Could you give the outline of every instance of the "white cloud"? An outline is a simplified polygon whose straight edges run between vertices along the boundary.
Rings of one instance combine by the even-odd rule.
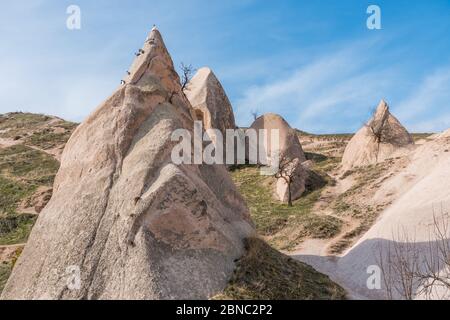
[[[251,121],[250,110],[258,109],[259,113],[273,112],[278,113],[287,118],[291,121],[291,125],[303,130],[318,132],[348,131],[356,129],[364,120],[369,110],[379,102],[386,90],[395,80],[395,73],[393,68],[378,69],[371,66],[371,56],[374,52],[369,50],[372,44],[357,42],[338,51],[322,56],[307,64],[294,70],[287,76],[260,86],[255,86],[247,90],[241,99],[237,101],[235,107],[240,123],[246,125]],[[352,119],[353,123],[349,124],[344,118]]]

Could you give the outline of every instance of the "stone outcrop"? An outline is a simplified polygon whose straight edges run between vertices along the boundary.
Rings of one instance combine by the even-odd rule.
[[[296,131],[290,127],[288,123],[279,115],[271,113],[269,113],[260,117],[252,124],[251,129],[258,130],[263,129],[267,129],[267,136],[271,137],[272,130],[278,130],[279,134],[279,156],[280,160],[294,161],[296,165],[292,168],[289,168],[290,174],[292,174],[293,178],[291,185],[291,194],[292,200],[298,199],[302,195],[305,190],[305,171],[301,164],[306,161],[306,158],[299,140]],[[279,200],[287,203],[289,198],[288,185],[285,180],[285,179],[279,178],[276,183],[275,192]],[[265,150],[268,156],[267,162],[270,163],[270,155],[274,153],[270,137]],[[264,147],[260,140],[258,148]]]
[[[242,256],[244,250],[243,239],[253,235],[254,228],[243,200],[236,190],[224,166],[188,165],[174,165],[171,159],[172,147],[177,143],[171,141],[172,131],[182,128],[192,130],[193,124],[192,108],[181,90],[179,78],[158,30],[153,29],[130,70],[125,82],[78,127],[69,140],[62,155],[61,167],[55,179],[53,196],[41,214],[2,294],[2,299],[205,299],[217,294],[225,287],[235,267],[234,261]]]
[[[235,119],[232,107],[223,87],[211,69],[205,67],[198,70],[196,74],[187,85],[184,91],[194,110],[194,118],[198,121],[202,121],[204,131],[208,130],[207,133],[212,142],[218,147],[218,136],[217,131],[221,133],[223,158],[223,163],[226,163],[227,148],[226,141],[226,129],[236,129]],[[234,162],[228,165],[236,164],[237,159],[235,155]],[[235,146],[234,153],[236,155],[237,150]]]
[[[358,131],[348,144],[345,150],[342,161],[342,166],[343,170],[349,170],[353,168],[379,163],[389,158],[401,155],[409,151],[414,142],[413,138],[397,119],[390,113],[389,108],[386,102],[382,100],[377,108],[375,113],[371,120]]]
[[[191,104],[194,109],[197,120],[203,121],[204,129],[217,129],[225,136],[225,131],[228,129],[235,129],[236,127],[233,110],[230,102],[221,84],[211,69],[205,67],[200,69],[199,69],[195,75],[188,84],[185,90],[186,95]]]

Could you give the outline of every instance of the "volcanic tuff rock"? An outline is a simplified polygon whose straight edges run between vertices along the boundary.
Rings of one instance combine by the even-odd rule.
[[[234,269],[234,261],[243,255],[243,239],[253,235],[254,229],[244,202],[236,190],[224,166],[174,165],[171,160],[171,151],[176,142],[171,141],[171,133],[178,128],[192,129],[193,119],[190,104],[181,91],[179,78],[158,30],[153,29],[132,66],[124,85],[120,87],[77,128],[68,142],[61,159],[61,167],[55,180],[53,197],[40,215],[22,255],[18,261],[2,295],[2,299],[193,299],[210,297],[224,289]],[[80,288],[69,290],[67,271],[80,269]]]
[[[413,138],[397,119],[390,113],[388,104],[382,100],[377,108],[375,113],[372,119],[358,131],[348,144],[344,153],[342,161],[342,169],[349,170],[353,168],[379,163],[389,158],[404,154],[405,152],[409,151],[414,142]]]
[[[211,69],[205,67],[198,70],[187,86],[185,93],[195,111],[196,119],[203,121],[204,127],[206,129],[219,129],[225,138],[225,129],[235,129],[236,127],[233,110],[230,102],[221,84]]]
[[[293,168],[294,174],[294,179],[291,185],[291,191],[292,199],[294,200],[299,198],[305,190],[305,172],[301,164],[306,161],[306,158],[296,133],[280,115],[269,113],[260,117],[252,124],[251,129],[258,130],[263,129],[267,129],[268,142],[266,148],[266,152],[269,156],[268,162],[270,163],[270,155],[274,152],[270,137],[272,130],[279,130],[279,156],[282,161],[284,159],[294,161],[298,164]],[[275,192],[280,201],[287,202],[289,194],[288,191],[288,185],[284,179],[281,178],[277,180]],[[264,147],[260,142],[259,148]]]
[[[449,212],[450,204],[450,129],[448,131],[428,138],[424,144],[419,146],[402,159],[402,170],[392,172],[381,181],[376,189],[370,202],[376,204],[388,198],[394,199],[382,213],[375,223],[342,257],[331,260],[326,257],[305,257],[300,259],[327,274],[358,296],[363,299],[386,299],[386,286],[382,280],[382,290],[370,290],[367,286],[367,266],[383,266],[385,275],[393,289],[393,299],[405,299],[404,290],[411,290],[410,297],[417,299],[430,299],[417,285],[417,276],[413,277],[414,285],[404,287],[398,282],[410,276],[410,270],[420,273],[431,269],[434,273],[443,276],[450,273],[444,264],[447,249],[450,245],[448,224],[450,220]],[[432,281],[429,286],[433,288],[431,298],[441,300],[450,300],[450,289],[438,281]]]

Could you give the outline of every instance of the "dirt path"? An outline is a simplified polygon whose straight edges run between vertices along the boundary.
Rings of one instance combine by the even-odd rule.
[[[335,185],[326,187],[323,191],[320,198],[315,204],[313,208],[314,213],[321,216],[332,216],[342,221],[343,225],[342,229],[337,236],[330,239],[307,239],[295,249],[295,254],[300,255],[310,255],[327,256],[331,246],[339,241],[345,234],[358,226],[358,222],[348,217],[344,217],[336,215],[332,207],[333,202],[342,194],[351,188],[355,182],[350,176],[345,179],[340,179],[340,172],[336,170],[329,175],[336,181]]]

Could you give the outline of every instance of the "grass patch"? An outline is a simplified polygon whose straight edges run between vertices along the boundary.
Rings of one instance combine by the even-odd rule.
[[[312,207],[319,196],[318,192],[310,194],[294,202],[293,208],[274,199],[271,192],[271,185],[273,178],[260,175],[257,167],[244,167],[246,168],[236,170],[232,172],[232,176],[239,190],[247,202],[253,219],[259,232],[263,235],[272,235],[284,227],[285,224],[292,218],[297,217],[301,217],[310,213]]]
[[[331,216],[320,216],[314,215],[309,217],[304,223],[304,227],[307,234],[313,238],[318,239],[329,239],[334,237],[339,234],[343,224],[341,220],[335,217]]]
[[[7,262],[0,262],[0,294],[1,294],[11,273],[12,271],[13,265],[11,261]]]
[[[57,161],[51,156],[45,153],[23,145],[15,145],[7,148],[0,149],[0,171],[3,175],[16,180],[30,184],[51,186],[53,182],[56,173],[59,167],[59,162]]]
[[[313,169],[318,172],[327,173],[334,170],[339,166],[341,162],[341,158],[337,157],[327,157],[321,161],[317,162],[314,163],[314,165]]]
[[[260,239],[252,238],[246,240],[246,254],[238,262],[234,273],[229,284],[222,294],[214,298],[220,300],[228,299],[235,300],[316,300],[345,299],[345,291],[326,276],[316,271],[311,267],[295,260],[277,251]]]
[[[8,261],[4,261],[0,262],[0,296],[2,292],[10,275],[15,264],[22,252],[23,248],[23,247],[19,248],[18,248],[14,254],[14,256]]]
[[[328,160],[329,159],[327,156],[317,153],[309,152],[305,152],[305,156],[307,160],[311,160],[315,162],[316,163],[320,163]]]
[[[14,214],[0,217],[0,245],[10,245],[24,243],[26,242],[33,226],[36,221],[37,217],[33,215],[25,214]]]
[[[35,191],[36,187],[4,178],[0,176],[0,215],[5,214],[15,214],[17,206],[21,201],[23,199],[31,195]]]
[[[432,133],[414,133],[410,135],[413,137],[413,138],[415,142],[416,142],[422,139],[425,139],[431,136],[432,135],[434,134]]]
[[[35,146],[45,150],[54,148],[63,145],[67,142],[71,135],[72,131],[66,131],[63,133],[56,133],[51,130],[47,128],[41,131],[34,132],[31,136],[27,137],[24,142],[27,145]]]
[[[31,132],[42,126],[44,124],[52,119],[51,117],[45,115],[26,113],[18,112],[10,113],[0,116],[0,131],[5,131],[0,134],[1,137],[6,138],[17,140],[26,136]]]
[[[1,137],[13,139],[17,140],[23,138],[30,136],[30,133],[41,130],[43,126],[46,126],[51,121],[55,121],[55,123],[52,122],[51,127],[56,128],[61,128],[71,132],[77,125],[77,124],[53,117],[40,114],[25,113],[19,112],[16,112],[0,115],[0,131],[4,131],[0,135]]]
[[[232,177],[241,194],[247,202],[252,218],[255,223],[258,233],[267,239],[271,245],[280,250],[290,250],[302,242],[305,237],[324,238],[332,237],[340,231],[342,224],[338,219],[330,217],[319,217],[312,212],[313,207],[320,197],[322,190],[321,188],[311,192],[307,192],[299,199],[295,201],[291,207],[274,199],[272,193],[273,184],[275,180],[271,177],[264,176],[260,176],[258,168],[246,166],[238,168],[231,172]]]

